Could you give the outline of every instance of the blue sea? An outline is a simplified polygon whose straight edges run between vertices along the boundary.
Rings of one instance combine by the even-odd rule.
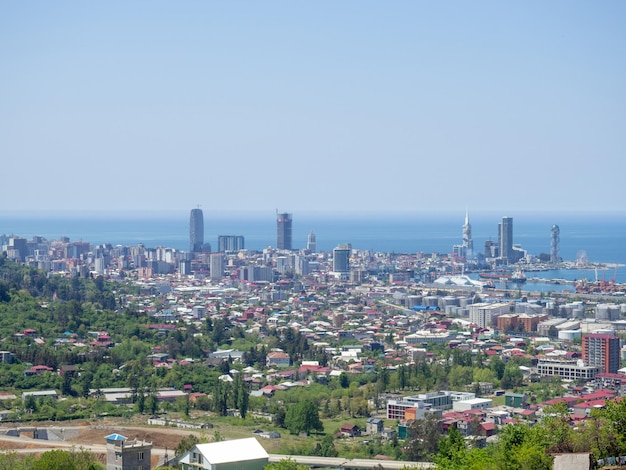
[[[308,234],[312,231],[316,234],[318,251],[329,251],[341,243],[351,243],[355,249],[400,253],[450,253],[454,244],[461,244],[465,211],[440,213],[428,212],[399,213],[335,212],[331,213],[311,212],[293,213],[293,248],[305,248]],[[561,213],[527,212],[505,214],[489,212],[469,212],[475,251],[482,252],[485,241],[498,239],[498,225],[504,215],[513,217],[513,241],[532,254],[550,253],[551,227],[556,224],[560,230],[560,257],[573,261],[584,255],[591,262],[620,264],[618,268],[600,272],[598,276],[626,284],[626,212]],[[53,240],[65,235],[73,241],[82,240],[95,244],[134,245],[141,243],[148,247],[164,246],[184,250],[188,250],[189,224],[189,211],[182,212],[112,213],[80,214],[70,213],[0,213],[0,234],[13,234],[28,238],[37,235]],[[276,244],[276,214],[272,212],[213,212],[204,210],[205,240],[216,248],[218,235],[244,235],[247,249],[260,250]],[[593,281],[597,273],[558,272],[550,274],[553,278],[574,279],[585,277]]]

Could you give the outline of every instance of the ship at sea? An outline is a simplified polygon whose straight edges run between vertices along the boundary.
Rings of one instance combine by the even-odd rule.
[[[511,273],[505,272],[483,272],[479,274],[479,278],[493,281],[504,280],[508,280],[512,277]]]
[[[527,280],[526,276],[522,270],[518,270],[513,273],[509,279],[511,282],[518,283],[518,284],[525,283]]]

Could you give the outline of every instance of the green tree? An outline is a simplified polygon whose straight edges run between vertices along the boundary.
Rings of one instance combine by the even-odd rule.
[[[320,419],[318,406],[311,399],[306,399],[288,408],[285,418],[285,425],[290,432],[294,434],[298,434],[303,432],[308,434],[313,430],[321,432],[323,431],[323,424]]]
[[[20,455],[15,452],[2,452],[0,455],[0,470],[29,470],[33,469],[34,465],[34,456],[30,456]]]
[[[439,440],[442,434],[442,426],[436,414],[430,413],[423,418],[414,420],[407,429],[409,437],[405,445],[405,452],[408,460],[415,461],[419,461],[428,460],[438,452]]]
[[[178,458],[182,456],[194,446],[200,443],[200,439],[194,434],[190,434],[182,439],[181,440],[175,449],[175,457]]]
[[[448,434],[439,440],[439,449],[435,461],[439,469],[461,469],[466,468],[467,452],[464,439],[460,431],[454,426],[449,429]]]
[[[338,457],[338,452],[335,447],[334,443],[334,439],[332,435],[328,435],[323,438],[321,442],[319,455],[323,457]]]
[[[309,467],[305,465],[299,464],[290,458],[286,458],[288,459],[283,459],[278,462],[274,462],[267,464],[264,468],[264,470],[308,470]]]
[[[73,451],[57,450],[46,451],[35,461],[32,467],[35,470],[104,470],[104,466],[95,460],[93,456],[87,450]]]

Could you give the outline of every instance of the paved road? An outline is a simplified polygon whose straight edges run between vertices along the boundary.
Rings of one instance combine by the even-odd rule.
[[[326,457],[302,456],[294,456],[274,454],[270,454],[269,462],[278,462],[285,459],[290,459],[300,464],[318,467],[331,467],[353,469],[373,469],[381,467],[385,469],[395,470],[399,470],[403,468],[417,468],[422,469],[431,468],[435,468],[434,463],[424,462],[396,461],[392,460],[353,459]]]

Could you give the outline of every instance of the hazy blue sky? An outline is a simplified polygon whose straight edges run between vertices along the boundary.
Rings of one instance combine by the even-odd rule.
[[[45,1],[0,2],[0,148],[1,158],[0,210],[187,210],[199,204],[206,210],[461,210],[575,210],[624,209],[626,205],[626,1],[586,1],[238,1]]]

